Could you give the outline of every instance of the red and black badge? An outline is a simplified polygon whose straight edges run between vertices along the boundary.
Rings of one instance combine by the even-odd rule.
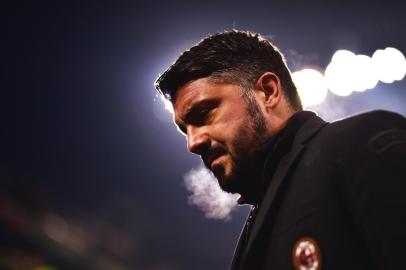
[[[321,256],[320,249],[317,243],[313,238],[307,237],[303,237],[298,240],[295,244],[292,251],[292,256],[293,264],[296,270],[321,270]]]

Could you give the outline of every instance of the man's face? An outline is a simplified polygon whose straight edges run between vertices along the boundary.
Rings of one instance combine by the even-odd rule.
[[[174,104],[174,119],[178,127],[187,137],[188,148],[190,152],[200,155],[204,163],[216,176],[222,189],[226,191],[239,193],[244,192],[248,183],[246,178],[254,173],[258,166],[257,158],[259,149],[267,139],[266,124],[265,119],[255,99],[255,94],[243,96],[240,86],[227,83],[215,83],[207,78],[202,78],[185,85],[177,91]]]

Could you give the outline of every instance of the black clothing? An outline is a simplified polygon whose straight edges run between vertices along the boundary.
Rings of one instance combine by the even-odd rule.
[[[304,237],[312,238],[320,250],[321,269],[400,269],[403,265],[403,254],[406,250],[406,174],[403,168],[406,164],[406,119],[397,114],[383,111],[375,111],[362,114],[328,124],[311,112],[301,112],[293,116],[282,131],[272,139],[267,149],[269,155],[266,161],[263,176],[264,194],[258,198],[258,202],[247,221],[237,246],[231,268],[232,270],[295,269],[292,254],[298,241]]]

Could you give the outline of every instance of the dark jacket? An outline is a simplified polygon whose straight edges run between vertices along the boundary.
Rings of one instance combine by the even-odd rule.
[[[293,132],[283,155],[276,155],[278,160],[272,160],[272,156],[278,148],[272,150],[265,166],[264,174],[268,184],[254,219],[249,218],[239,240],[231,266],[231,270],[295,269],[294,264],[302,261],[297,256],[298,244],[310,238],[317,250],[311,259],[318,261],[318,269],[406,269],[406,180],[406,119],[397,114],[383,111],[373,111],[328,124],[313,114]]]

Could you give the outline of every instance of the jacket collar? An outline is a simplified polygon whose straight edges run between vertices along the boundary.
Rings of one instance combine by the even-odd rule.
[[[276,140],[265,163],[264,170],[264,177],[268,177],[263,181],[270,181],[263,198],[260,207],[250,230],[246,237],[248,237],[245,248],[239,251],[239,258],[233,258],[238,260],[241,267],[247,262],[248,258],[254,257],[252,251],[254,243],[258,240],[261,229],[265,226],[269,229],[272,224],[265,224],[265,222],[273,222],[275,216],[277,205],[275,199],[283,195],[283,188],[287,183],[286,178],[291,171],[301,154],[305,149],[305,145],[312,137],[316,135],[319,130],[327,124],[326,122],[311,112],[300,112],[301,115],[306,114],[305,121],[299,122],[300,124],[295,130],[289,122],[286,127],[280,134]],[[282,147],[281,141],[287,140],[288,144],[284,146],[288,153],[282,153],[282,156],[272,156],[279,147]],[[297,116],[289,120],[296,122]],[[276,161],[277,167],[274,166]]]

